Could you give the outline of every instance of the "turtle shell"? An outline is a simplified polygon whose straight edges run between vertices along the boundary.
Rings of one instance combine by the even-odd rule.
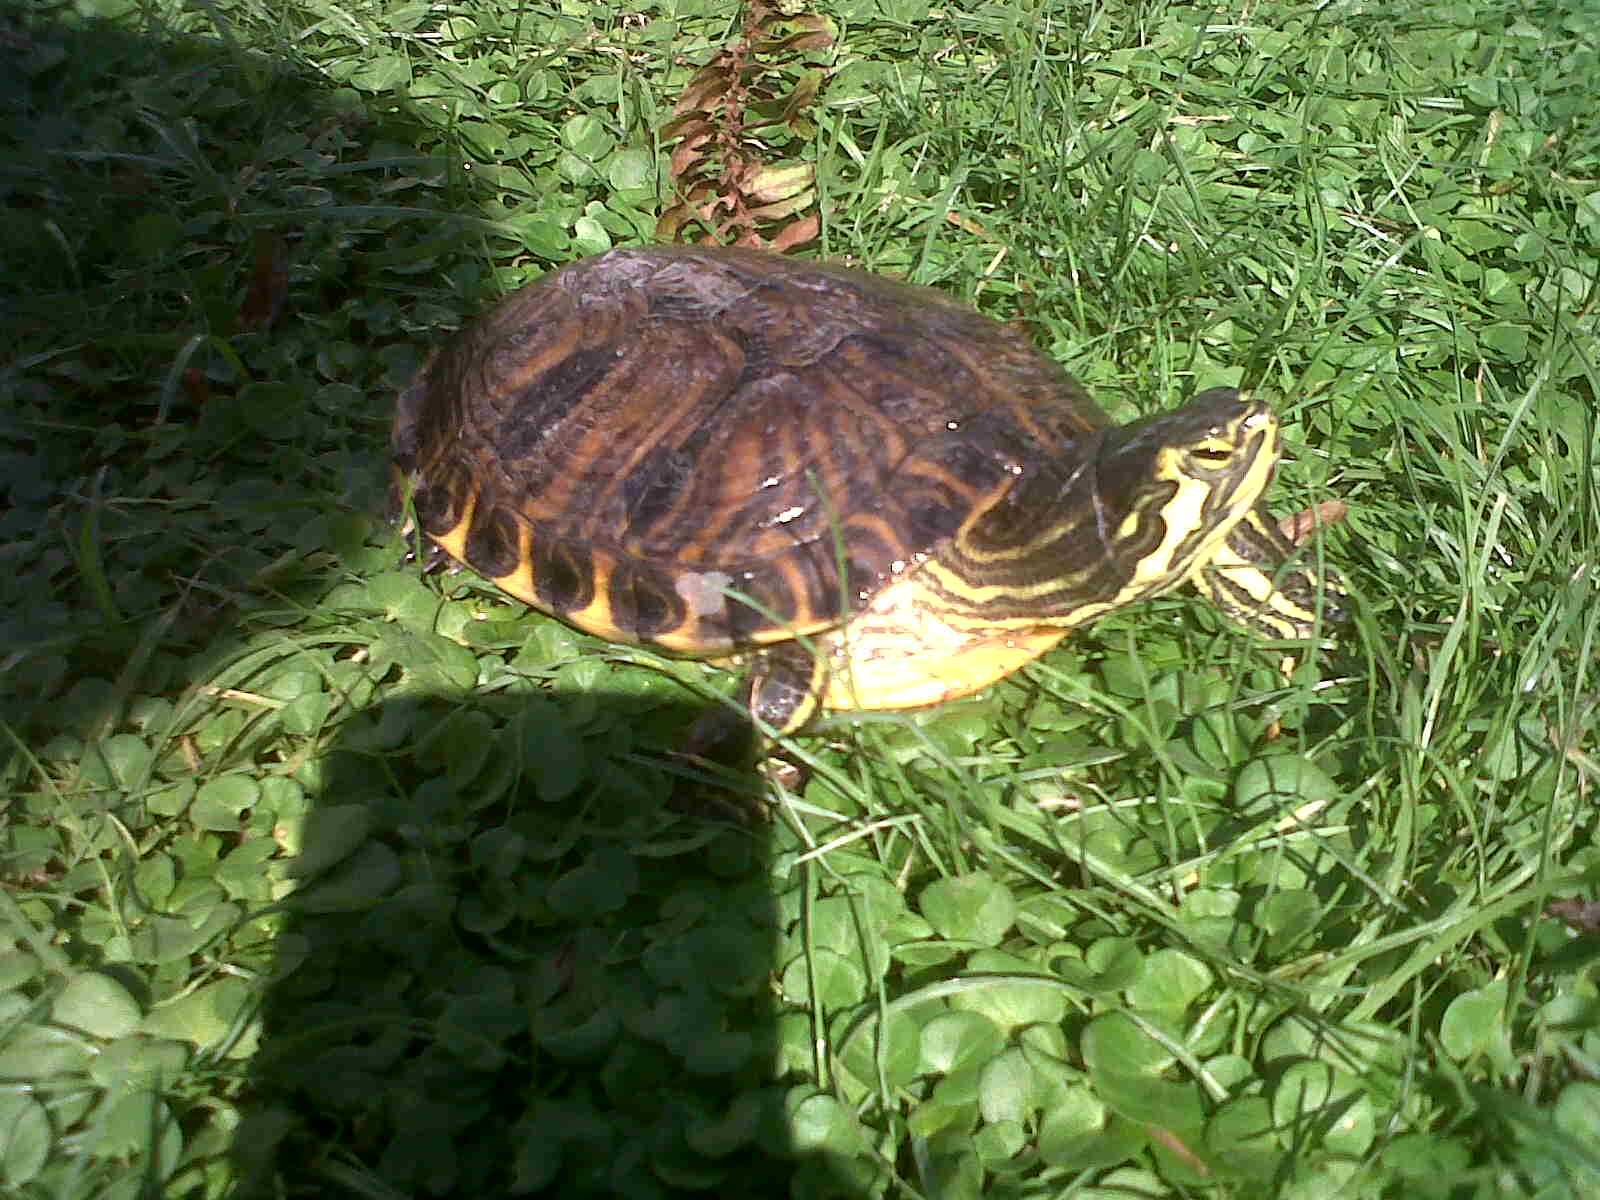
[[[1081,386],[1019,333],[935,292],[852,270],[739,249],[665,246],[618,250],[562,268],[510,296],[435,355],[400,397],[392,441],[398,485],[409,492],[421,528],[443,548],[512,594],[601,637],[712,657],[837,626],[954,534],[979,506],[1043,456],[1059,459],[1075,440],[1107,423]]]

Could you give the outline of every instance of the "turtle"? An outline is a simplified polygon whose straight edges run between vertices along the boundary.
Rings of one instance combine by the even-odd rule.
[[[741,248],[665,245],[614,249],[555,270],[506,298],[433,354],[399,395],[391,442],[394,488],[435,546],[523,602],[609,641],[748,666],[750,717],[773,733],[799,729],[817,709],[911,709],[967,695],[1013,672],[1095,617],[1190,583],[1232,619],[1270,639],[1312,639],[1338,614],[1339,588],[1296,557],[1262,503],[1280,455],[1280,424],[1269,406],[1224,386],[1202,391],[1180,409],[1126,426],[1109,421],[1082,385],[1020,332],[936,291],[851,268]]]

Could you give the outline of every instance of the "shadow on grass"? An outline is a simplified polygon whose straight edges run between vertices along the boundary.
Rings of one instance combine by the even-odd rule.
[[[308,72],[204,38],[57,20],[53,9],[0,8],[9,68],[0,74],[0,348],[1,523],[18,570],[5,578],[0,719],[17,737],[6,749],[6,876],[98,897],[104,863],[124,862],[139,874],[111,888],[104,921],[91,901],[60,905],[51,938],[82,956],[67,965],[137,978],[168,1039],[185,1039],[174,1012],[223,977],[236,984],[259,970],[264,1027],[231,1151],[253,1189],[281,1195],[848,1195],[825,1161],[796,1159],[783,1105],[796,1065],[782,1062],[771,979],[778,926],[763,829],[672,807],[671,747],[696,714],[677,702],[571,692],[444,693],[374,678],[359,702],[339,671],[358,667],[352,623],[412,636],[394,617],[352,616],[329,595],[393,566],[393,545],[378,523],[389,399],[448,323],[492,289],[469,193],[445,157],[412,152],[420,127],[402,112],[378,116]],[[189,1069],[135,1127],[196,1131],[235,1095],[237,1064],[199,1035],[190,1038]],[[282,857],[274,840],[291,843],[301,888],[264,960],[210,937],[251,920]],[[315,720],[280,691],[288,667],[304,672],[331,715]],[[191,953],[140,958],[153,925],[199,938]],[[310,799],[299,834],[287,832],[269,797],[302,792]],[[159,1190],[177,1159],[142,1166],[120,1186]]]
[[[792,1176],[770,976],[780,927],[769,884],[765,829],[691,811],[713,793],[672,774],[670,748],[696,714],[686,708],[591,693],[565,702],[525,697],[446,702],[430,697],[375,706],[344,723],[338,744],[322,763],[322,807],[313,815],[303,853],[318,873],[292,902],[255,1072],[261,1104],[236,1143],[256,1178],[271,1174],[278,1195],[324,1195],[345,1174],[413,1196],[522,1194],[656,1196],[707,1192],[770,1196],[791,1194]],[[838,1195],[826,1172],[802,1165],[800,1195]]]

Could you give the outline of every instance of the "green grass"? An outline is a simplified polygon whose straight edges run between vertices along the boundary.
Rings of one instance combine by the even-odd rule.
[[[998,1197],[1588,1197],[1600,1190],[1596,932],[1544,915],[1553,899],[1595,900],[1597,452],[1596,279],[1600,277],[1600,14],[1576,0],[1493,5],[839,4],[809,136],[773,133],[775,153],[816,163],[822,254],[912,276],[1028,326],[1120,419],[1160,410],[1219,383],[1252,386],[1285,416],[1292,452],[1273,488],[1280,513],[1338,497],[1351,516],[1315,543],[1351,587],[1352,619],[1291,672],[1188,595],[1105,619],[1018,677],[936,712],[829,718],[791,747],[816,768],[799,796],[749,778],[721,782],[773,811],[770,825],[726,820],[673,747],[729,677],[598,643],[514,605],[471,575],[422,577],[382,514],[390,397],[448,331],[506,290],[574,257],[649,238],[669,196],[658,134],[685,83],[738,29],[729,4],[404,5],[100,3],[1,7],[0,313],[0,1194],[27,1197],[630,1195]]]

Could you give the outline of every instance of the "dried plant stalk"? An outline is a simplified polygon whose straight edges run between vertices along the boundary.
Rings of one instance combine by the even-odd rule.
[[[810,136],[815,128],[806,114],[821,90],[825,74],[810,56],[833,45],[833,28],[825,17],[803,10],[786,13],[769,0],[747,0],[740,38],[690,79],[662,130],[663,141],[672,145],[670,172],[677,199],[658,219],[657,236],[666,242],[697,239],[703,243],[753,246],[782,251],[812,240],[820,230],[814,164],[773,153],[773,141],[787,145]]]

